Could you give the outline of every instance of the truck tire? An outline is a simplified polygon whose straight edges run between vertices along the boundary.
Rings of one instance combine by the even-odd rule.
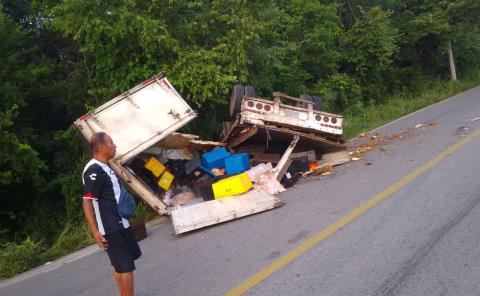
[[[245,96],[250,97],[255,97],[255,91],[253,86],[245,86]]]
[[[323,109],[323,101],[321,97],[315,96],[311,96],[312,100],[315,104],[314,109],[318,111],[322,111]]]
[[[230,116],[234,116],[240,112],[243,99],[245,92],[245,88],[242,84],[237,84],[233,87],[230,99]]]
[[[313,109],[318,111],[322,111],[323,109],[323,105],[322,98],[317,96],[303,95],[301,95],[300,98],[310,101],[314,103],[314,105]],[[307,108],[307,106],[302,106],[305,108]]]

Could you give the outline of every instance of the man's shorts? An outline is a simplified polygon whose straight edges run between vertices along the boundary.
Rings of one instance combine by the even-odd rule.
[[[108,245],[107,252],[110,259],[112,265],[117,273],[123,273],[130,272],[135,270],[134,260],[138,259],[142,254],[137,241],[134,236],[130,228],[127,228],[110,233],[103,236],[107,239]]]

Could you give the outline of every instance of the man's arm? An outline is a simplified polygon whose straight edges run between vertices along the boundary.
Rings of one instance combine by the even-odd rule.
[[[83,201],[83,209],[84,213],[88,226],[93,238],[99,246],[103,251],[106,251],[108,247],[108,243],[107,241],[99,231],[96,224],[94,220],[94,211],[92,203],[93,202],[89,199],[84,198]]]

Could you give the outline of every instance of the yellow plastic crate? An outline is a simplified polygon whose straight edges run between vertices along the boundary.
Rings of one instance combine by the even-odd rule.
[[[162,175],[158,182],[158,185],[162,188],[166,190],[168,190],[169,189],[172,182],[174,178],[174,177],[170,172],[166,171],[162,174]]]
[[[247,173],[241,173],[243,174],[236,175],[219,181],[213,184],[212,185],[213,192],[215,199],[218,199],[230,196],[241,194],[247,192],[253,186],[251,181]]]
[[[165,166],[154,157],[151,157],[145,165],[144,167],[149,170],[157,177],[159,177],[165,170],[166,169]]]

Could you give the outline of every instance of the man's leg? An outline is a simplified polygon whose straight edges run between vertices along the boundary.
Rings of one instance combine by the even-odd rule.
[[[116,281],[119,292],[119,294],[120,296],[122,292],[121,289],[121,282],[120,284],[121,277],[119,273],[118,273],[114,270],[113,269],[113,274],[115,281]]]
[[[133,296],[134,294],[134,289],[133,272],[119,273],[118,273],[114,271],[114,276],[117,281],[118,286],[119,290],[121,296]]]

